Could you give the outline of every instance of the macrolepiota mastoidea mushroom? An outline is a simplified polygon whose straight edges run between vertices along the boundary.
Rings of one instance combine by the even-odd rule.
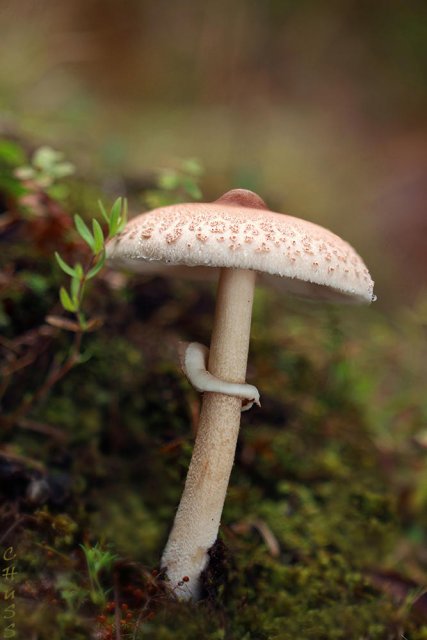
[[[110,262],[139,271],[143,262],[152,269],[157,266],[166,274],[168,265],[171,274],[184,268],[206,267],[219,269],[218,289],[210,349],[195,342],[185,346],[182,355],[183,370],[196,389],[204,393],[196,439],[184,490],[161,561],[172,586],[179,598],[197,600],[200,596],[200,575],[209,562],[208,551],[216,541],[225,497],[234,458],[242,410],[259,401],[258,389],[245,383],[254,290],[257,274],[267,277],[279,277],[284,289],[306,297],[337,301],[350,301],[370,303],[373,299],[373,282],[363,261],[350,245],[328,230],[310,222],[270,211],[260,197],[249,191],[236,188],[212,203],[190,203],[168,206],[139,215],[129,222],[123,232],[109,243],[107,252]]]

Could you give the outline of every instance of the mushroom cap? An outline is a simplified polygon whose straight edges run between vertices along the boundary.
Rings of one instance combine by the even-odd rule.
[[[187,203],[158,208],[134,217],[121,233],[107,244],[107,256],[112,264],[140,272],[161,271],[165,274],[165,265],[184,268],[195,267],[251,269],[268,276],[280,276],[281,286],[286,290],[305,297],[344,301],[369,302],[374,300],[372,279],[362,259],[349,244],[330,231],[316,224],[291,216],[270,211],[259,196],[242,188],[228,192],[212,203]]]

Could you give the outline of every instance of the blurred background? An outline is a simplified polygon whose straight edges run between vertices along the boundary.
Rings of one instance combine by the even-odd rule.
[[[368,263],[376,281],[379,304],[387,306],[414,299],[425,285],[427,220],[425,210],[427,183],[427,4],[423,1],[398,1],[333,0],[326,3],[307,0],[222,0],[208,1],[85,0],[63,1],[39,0],[2,0],[0,7],[0,91],[2,131],[48,143],[64,151],[85,175],[103,182],[104,189],[123,192],[122,182],[142,189],[156,168],[170,165],[182,158],[197,157],[206,169],[202,188],[206,199],[214,199],[233,186],[255,189],[274,208],[326,225],[353,243]]]

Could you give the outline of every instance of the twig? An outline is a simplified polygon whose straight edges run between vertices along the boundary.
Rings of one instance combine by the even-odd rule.
[[[18,355],[19,355],[19,348],[15,345],[13,341],[9,340],[3,336],[0,336],[0,346],[8,350],[13,352]]]
[[[33,364],[38,357],[45,351],[48,346],[48,341],[45,340],[41,345],[36,342],[41,338],[50,338],[54,329],[45,324],[16,338],[12,341],[0,336],[0,346],[7,351],[6,362],[0,370],[2,381],[0,384],[0,399],[4,395],[9,385],[12,376],[19,371]],[[21,346],[32,347],[32,350],[21,356]]]
[[[46,424],[28,419],[23,418],[17,422],[18,427],[47,435],[60,442],[67,441],[68,437],[65,433],[51,425]]]
[[[9,377],[13,374],[22,369],[30,365],[35,361],[39,354],[34,352],[30,352],[19,359],[15,358],[10,365],[5,368],[2,373],[5,377]]]
[[[144,615],[149,606],[150,599],[148,597],[144,605],[139,614],[135,624],[134,632],[132,636],[132,640],[136,640],[136,636],[144,619]]]
[[[258,518],[253,520],[232,524],[231,529],[238,534],[245,534],[252,528],[256,529],[267,547],[269,552],[272,557],[280,557],[280,546],[276,537],[266,522]]]
[[[24,521],[29,518],[27,517],[29,516],[22,516],[16,520],[6,531],[1,537],[0,540],[0,545],[4,544],[3,543],[14,530]]]
[[[27,415],[36,404],[40,403],[49,392],[53,386],[63,378],[78,362],[80,355],[80,350],[83,332],[79,331],[75,336],[69,357],[61,365],[53,367],[51,371],[44,382],[28,401],[24,402],[11,416],[5,418],[9,424],[14,424]]]
[[[50,374],[44,383],[33,396],[30,407],[40,402],[53,386],[63,378],[78,362],[80,355],[80,350],[83,332],[81,331],[76,334],[70,355],[64,363]]]
[[[253,525],[261,536],[269,551],[271,556],[276,558],[280,556],[280,546],[278,541],[276,537],[270,528],[267,523],[260,519],[257,519],[252,522]]]

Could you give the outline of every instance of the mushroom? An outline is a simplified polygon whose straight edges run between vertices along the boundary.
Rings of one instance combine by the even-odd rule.
[[[176,204],[139,215],[129,222],[123,232],[108,244],[107,255],[113,263],[138,270],[137,265],[147,263],[151,271],[157,265],[166,275],[168,266],[171,273],[185,269],[191,273],[193,267],[207,267],[220,269],[215,315],[210,350],[194,342],[183,349],[183,369],[196,388],[204,392],[196,440],[184,490],[161,561],[171,585],[179,599],[198,599],[201,594],[201,574],[209,562],[208,551],[216,541],[227,488],[234,458],[243,400],[260,403],[257,388],[245,384],[253,299],[256,276],[260,272],[264,277],[279,276],[286,290],[311,298],[371,303],[374,299],[372,280],[362,260],[350,245],[331,232],[313,223],[270,211],[260,197],[249,191],[237,189],[228,192],[213,203]]]

